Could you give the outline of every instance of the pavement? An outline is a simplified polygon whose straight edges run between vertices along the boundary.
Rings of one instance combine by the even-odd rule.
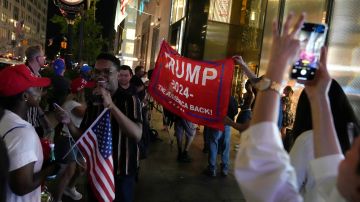
[[[149,150],[148,157],[140,161],[140,174],[138,183],[136,185],[134,202],[236,202],[240,202],[245,201],[233,174],[233,169],[231,169],[227,177],[223,177],[219,174],[215,177],[211,177],[207,176],[202,173],[207,166],[207,154],[202,152],[203,146],[202,126],[197,132],[196,136],[190,149],[189,154],[193,161],[189,163],[180,163],[176,161],[177,153],[177,148],[173,128],[168,133],[162,130],[162,115],[154,109],[152,112],[151,126],[158,131],[161,141],[151,142]],[[230,158],[231,162],[231,168],[233,168],[233,163],[236,153],[234,144],[239,143],[240,139],[238,132],[233,129],[232,130]],[[82,177],[79,181],[77,188],[81,194],[86,192],[86,178]],[[62,202],[73,201],[69,198],[64,196]],[[174,140],[173,144],[169,143],[172,138]],[[218,157],[218,164],[220,164],[220,158]],[[81,201],[87,201],[85,197]]]
[[[189,154],[193,161],[189,163],[180,163],[176,161],[177,153],[177,149],[176,142],[170,145],[170,137],[175,139],[173,135],[174,131],[170,129],[170,136],[166,131],[162,131],[162,114],[153,109],[151,124],[158,132],[162,141],[152,142],[149,149],[149,154],[147,159],[141,160],[140,165],[140,176],[139,181],[136,186],[135,197],[135,202],[236,202],[245,201],[243,196],[237,184],[233,174],[233,169],[227,177],[221,177],[219,173],[216,177],[208,177],[202,173],[207,166],[207,154],[202,152],[203,146],[203,138],[202,131],[203,127],[197,130],[197,134],[190,149]],[[234,143],[238,143],[240,138],[238,133],[232,130],[231,162],[231,168],[233,168],[233,161],[237,152],[234,149]],[[220,157],[217,161],[220,162]]]

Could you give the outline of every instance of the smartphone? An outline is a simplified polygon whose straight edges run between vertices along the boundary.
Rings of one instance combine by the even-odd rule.
[[[55,109],[59,109],[59,110],[63,111],[65,110],[61,108],[57,103],[53,103],[53,105]]]
[[[327,29],[328,29],[326,24],[322,24],[310,23],[305,22],[302,27],[300,33],[299,39],[301,48],[300,49],[300,53],[299,57],[293,65],[291,72],[291,77],[294,79],[305,81],[314,79],[315,74],[316,70],[318,69],[320,57],[321,49],[324,46],[327,33]]]
[[[90,98],[93,105],[101,105],[103,103],[103,99],[101,95],[97,94],[92,94],[91,98]],[[99,80],[101,81],[97,81],[97,86],[100,87],[105,88],[105,90],[107,86],[105,81]]]

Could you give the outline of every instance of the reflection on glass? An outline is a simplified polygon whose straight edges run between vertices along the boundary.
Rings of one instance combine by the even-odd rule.
[[[335,0],[334,4],[334,8],[332,16],[332,20],[329,31],[328,67],[330,71],[331,76],[335,78],[342,86],[348,97],[359,120],[360,117],[360,25],[359,21],[360,17],[360,12],[357,11],[360,6],[360,0],[349,0],[345,1],[341,0]]]
[[[210,0],[210,4],[208,20],[204,33],[205,46],[203,60],[216,60],[221,59],[235,55],[241,55],[255,73],[259,64],[265,14],[265,10],[267,1],[259,0]],[[234,73],[234,79],[232,88],[233,92],[232,92],[236,97],[241,96],[245,80],[243,73],[237,66]]]
[[[231,12],[232,0],[212,0],[210,4],[209,14],[208,18],[209,20],[221,22],[228,23],[230,22]]]
[[[272,39],[272,24],[273,20],[278,18],[279,14],[279,0],[270,0],[272,1],[268,1],[267,9],[264,26],[264,31],[261,53],[261,58],[259,71],[259,75],[263,75],[265,73],[268,62],[268,60],[270,56],[270,51]]]

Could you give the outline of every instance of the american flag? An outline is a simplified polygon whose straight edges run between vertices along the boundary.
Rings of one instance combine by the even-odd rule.
[[[91,186],[99,202],[100,201],[113,201],[115,197],[115,190],[113,170],[112,147],[112,136],[110,118],[110,113],[108,109],[104,109],[104,110],[94,122],[86,131],[77,142],[80,149],[84,155],[86,159],[88,168],[88,175]]]

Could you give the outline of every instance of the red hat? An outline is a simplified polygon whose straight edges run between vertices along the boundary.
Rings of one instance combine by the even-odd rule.
[[[0,95],[5,97],[12,96],[16,95],[22,92],[31,87],[44,87],[49,85],[51,81],[47,78],[40,78],[35,76],[29,69],[26,65],[22,64],[19,65],[11,66],[5,68],[0,71]]]
[[[95,87],[95,82],[91,81],[87,81],[84,79],[80,77],[79,77],[75,79],[71,82],[71,92],[74,93],[75,93],[79,92],[85,88],[91,88]]]

